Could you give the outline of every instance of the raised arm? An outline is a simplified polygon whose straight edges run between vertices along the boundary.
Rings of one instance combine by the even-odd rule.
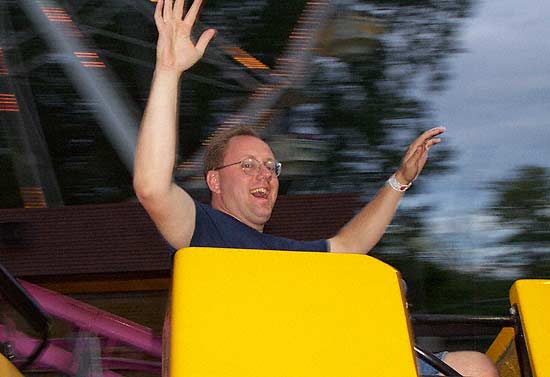
[[[176,158],[179,82],[183,73],[200,59],[215,33],[213,29],[206,30],[194,45],[191,39],[191,32],[199,11],[202,0],[195,0],[187,13],[183,14],[184,0],[176,0],[172,7],[172,0],[160,0],[157,4],[154,17],[159,34],[157,49],[156,64],[147,105],[142,120],[138,137],[134,169],[134,188],[138,198],[166,240],[176,249],[188,246],[194,229],[195,208],[191,197],[173,181],[173,174]]]
[[[337,235],[329,240],[331,252],[358,253],[368,253],[381,238],[396,211],[404,192],[395,190],[387,184],[380,189],[376,195],[356,216],[339,231]],[[397,182],[403,185],[411,183],[421,172],[427,160],[429,149],[442,140],[436,137],[446,130],[442,127],[437,127],[423,133],[409,147],[395,176]]]

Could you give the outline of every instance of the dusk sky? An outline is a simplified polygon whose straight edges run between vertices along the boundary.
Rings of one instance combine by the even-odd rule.
[[[486,186],[490,181],[512,179],[517,167],[527,165],[550,167],[550,70],[550,23],[546,22],[550,14],[550,2],[543,0],[532,0],[522,3],[509,0],[497,1],[481,1],[474,6],[474,15],[463,23],[459,38],[464,52],[452,56],[450,63],[452,76],[447,89],[431,100],[437,124],[448,128],[443,140],[456,151],[455,170],[430,181],[430,192],[421,200],[436,206],[432,220],[433,232],[458,244],[457,249],[468,248],[484,258],[500,253],[494,246],[500,230],[486,217],[481,209],[489,203],[491,192]],[[469,257],[470,253],[465,253],[464,258],[466,264]]]

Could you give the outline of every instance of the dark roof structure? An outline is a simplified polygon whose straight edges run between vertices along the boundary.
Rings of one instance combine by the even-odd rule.
[[[27,279],[71,279],[77,276],[117,276],[121,275],[142,276],[168,276],[170,267],[168,247],[139,203],[135,202],[126,202],[117,204],[70,206],[56,208],[16,209],[0,209],[0,261],[13,275]],[[265,227],[268,233],[300,240],[308,240],[331,237],[340,227],[346,223],[361,206],[360,193],[338,193],[285,196],[280,195],[271,220]]]

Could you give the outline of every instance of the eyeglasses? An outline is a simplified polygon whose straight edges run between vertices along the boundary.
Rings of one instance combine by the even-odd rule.
[[[248,157],[240,161],[222,166],[214,168],[213,170],[220,170],[224,168],[240,164],[243,171],[246,175],[253,176],[259,174],[262,164],[272,174],[279,177],[282,168],[282,164],[275,160],[269,159],[265,161],[261,162],[256,159],[252,157]]]

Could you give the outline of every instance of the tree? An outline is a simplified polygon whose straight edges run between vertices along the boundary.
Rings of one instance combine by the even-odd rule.
[[[360,0],[331,1],[336,9],[330,20],[343,19],[341,26],[358,19],[366,20],[360,27],[371,28],[369,22],[380,23],[382,32],[367,41],[348,40],[359,53],[350,55],[317,56],[311,68],[311,75],[299,94],[305,102],[317,106],[308,112],[318,129],[318,136],[327,146],[328,152],[321,169],[317,164],[314,176],[292,179],[294,192],[322,189],[326,191],[348,190],[360,186],[378,186],[388,173],[398,165],[406,142],[430,125],[428,106],[413,91],[419,79],[430,89],[439,90],[448,76],[446,60],[458,50],[456,32],[463,19],[470,14],[473,0],[442,0],[438,2],[379,0],[366,3]],[[78,95],[61,69],[62,62],[49,54],[48,47],[15,1],[7,7],[14,20],[14,35],[27,35],[18,45],[30,66],[20,71],[32,85],[33,98],[41,121],[55,171],[66,204],[101,203],[132,198],[131,179],[98,126],[93,106]],[[217,27],[226,42],[214,42],[215,53],[194,68],[182,83],[181,114],[186,127],[180,127],[182,160],[189,158],[211,131],[245,104],[251,92],[234,81],[233,71],[246,70],[243,66],[223,67],[210,63],[214,60],[232,61],[231,57],[217,58],[223,54],[223,43],[234,44],[271,66],[281,54],[307,2],[303,0],[210,0],[205,3],[198,27]],[[63,1],[60,6],[80,29],[84,40],[99,56],[116,78],[112,83],[131,98],[139,110],[143,109],[154,62],[155,27],[152,21],[153,5],[121,1],[87,0],[78,2]],[[451,151],[438,148],[428,168],[444,170]],[[278,123],[296,124],[296,120],[284,115]],[[344,81],[334,76],[335,71],[344,74]],[[288,107],[279,112],[296,110]]]
[[[524,277],[537,278],[549,277],[550,271],[550,169],[538,166],[521,166],[517,171],[514,179],[492,182],[491,187],[497,194],[496,198],[488,211],[497,217],[497,221],[510,233],[504,237],[500,243],[504,247],[508,248],[509,252],[502,258],[502,264],[519,267],[524,272]]]

